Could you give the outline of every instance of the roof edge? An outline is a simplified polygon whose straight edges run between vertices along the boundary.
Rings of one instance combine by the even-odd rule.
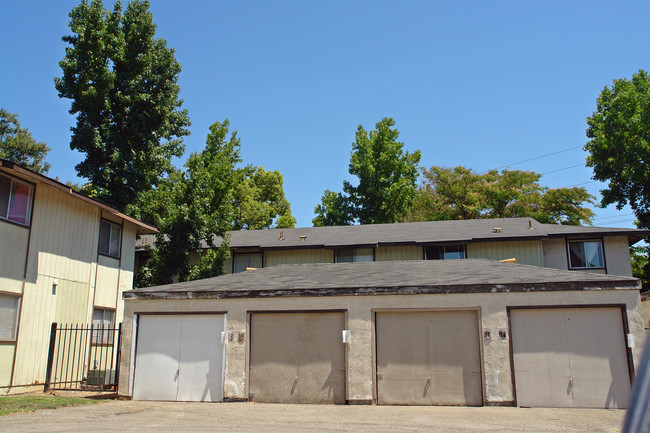
[[[94,205],[139,227],[138,234],[154,234],[159,232],[156,227],[140,221],[123,213],[112,207],[98,200],[86,196],[73,190],[73,189],[62,183],[48,177],[25,168],[13,162],[0,158],[0,166],[8,169],[59,190],[85,202]]]

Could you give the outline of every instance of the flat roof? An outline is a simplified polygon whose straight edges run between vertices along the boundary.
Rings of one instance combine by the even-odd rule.
[[[624,289],[639,289],[640,283],[638,279],[630,277],[561,270],[526,265],[503,263],[485,259],[467,259],[463,260],[389,261],[354,263],[332,263],[281,265],[211,278],[140,289],[124,292],[124,300],[141,299],[195,299],[294,296],[319,296],[388,294],[463,293],[535,291]]]
[[[120,212],[116,209],[98,200],[86,196],[73,190],[72,188],[58,181],[41,174],[32,171],[10,161],[6,160],[0,158],[0,167],[1,167],[25,177],[44,184],[59,190],[75,198],[96,206],[116,216],[132,223],[137,226],[137,234],[147,234],[158,233],[158,229],[151,225],[147,224]]]

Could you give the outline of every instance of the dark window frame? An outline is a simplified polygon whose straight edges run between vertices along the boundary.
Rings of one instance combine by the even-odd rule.
[[[375,247],[351,247],[349,248],[341,248],[335,249],[334,260],[335,263],[349,263],[360,262],[356,260],[357,256],[357,250],[372,250],[372,259],[369,261],[375,262]],[[352,251],[352,256],[351,254],[352,260],[350,261],[340,261],[339,258],[342,251]],[[358,255],[361,256],[367,256],[365,255]]]
[[[602,238],[589,238],[585,239],[567,239],[566,243],[567,259],[567,265],[569,270],[606,270],[606,264],[604,242]],[[571,243],[581,243],[583,244],[587,242],[591,242],[598,243],[600,247],[600,256],[601,262],[600,266],[573,266],[571,258]],[[587,260],[584,256],[583,260],[587,265]],[[584,246],[583,248],[583,254],[584,252]]]
[[[123,227],[122,225],[106,219],[101,219],[99,229],[98,254],[109,257],[119,259],[121,258],[121,254],[123,233]],[[108,242],[107,244],[108,250],[102,250],[102,224],[109,224],[108,238]],[[119,229],[119,236],[118,243],[117,254],[111,253],[111,247],[113,235],[113,229],[115,228]]]
[[[232,274],[237,273],[244,272],[246,268],[250,268],[251,260],[251,256],[256,255],[260,255],[260,261],[261,265],[260,267],[264,268],[264,257],[263,253],[259,251],[253,252],[247,252],[233,253],[232,266]],[[247,267],[242,271],[237,271],[237,258],[245,256],[247,257]]]
[[[34,184],[12,176],[2,172],[0,172],[0,177],[6,177],[9,181],[9,189],[7,198],[6,209],[0,211],[6,214],[0,213],[0,221],[11,223],[24,227],[30,227],[31,225],[34,202],[34,196],[35,186]],[[24,222],[11,219],[9,214],[12,201],[12,197],[15,183],[28,187],[27,202],[24,216],[25,220]]]
[[[467,258],[467,248],[466,244],[445,244],[443,245],[428,245],[424,247],[424,260],[462,260]],[[458,248],[462,248],[462,257],[456,258],[446,258],[445,256],[447,252],[446,249],[449,247]],[[429,249],[433,248],[442,249],[442,257],[438,256],[439,257],[430,257]]]

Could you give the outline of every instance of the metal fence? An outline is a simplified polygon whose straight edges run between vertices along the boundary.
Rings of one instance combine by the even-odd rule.
[[[117,328],[95,327],[91,325],[65,325],[61,326],[52,322],[45,385],[43,390],[117,390],[120,357],[121,323]]]

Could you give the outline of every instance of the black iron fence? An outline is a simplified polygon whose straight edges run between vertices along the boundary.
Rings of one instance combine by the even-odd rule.
[[[61,326],[52,322],[45,385],[43,390],[117,390],[117,386],[120,358],[121,324],[116,328],[96,327],[90,325],[65,325]]]

